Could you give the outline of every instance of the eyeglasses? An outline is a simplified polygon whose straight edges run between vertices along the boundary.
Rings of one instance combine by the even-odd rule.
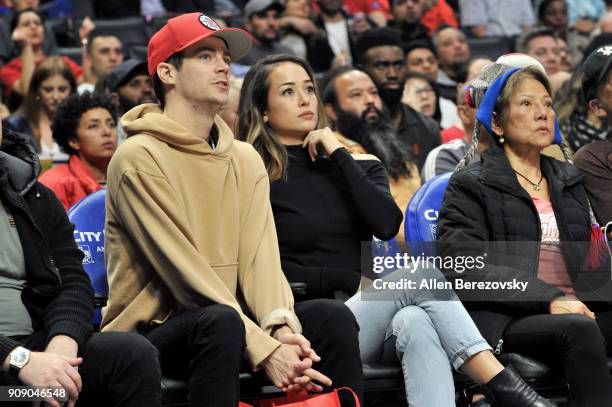
[[[427,94],[434,93],[434,89],[430,87],[427,87],[423,88],[419,88],[414,92],[419,96]]]

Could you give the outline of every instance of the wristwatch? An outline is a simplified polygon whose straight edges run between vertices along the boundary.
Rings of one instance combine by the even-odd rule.
[[[30,356],[30,350],[20,346],[18,346],[10,353],[9,366],[9,373],[15,377],[18,378],[19,373],[22,368],[29,362]]]

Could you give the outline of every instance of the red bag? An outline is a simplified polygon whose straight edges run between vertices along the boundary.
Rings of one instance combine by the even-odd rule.
[[[323,394],[309,394],[305,392],[296,393],[290,392],[286,396],[274,399],[263,400],[257,401],[257,407],[341,407],[340,400],[338,394],[339,390],[344,390],[348,391],[353,395],[356,407],[360,407],[359,399],[352,389],[347,387],[340,387],[342,388],[334,389],[332,392]],[[253,407],[244,403],[240,403],[238,407]]]

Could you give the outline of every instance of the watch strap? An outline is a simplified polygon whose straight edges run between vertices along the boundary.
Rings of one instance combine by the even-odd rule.
[[[8,372],[9,374],[16,378],[18,378],[21,368],[9,363],[9,367]]]

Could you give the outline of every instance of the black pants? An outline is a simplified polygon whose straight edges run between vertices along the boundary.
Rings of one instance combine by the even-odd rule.
[[[245,334],[244,326],[237,312],[228,306],[215,304],[175,316],[144,335],[160,350],[162,369],[165,375],[178,378],[187,378],[189,382],[189,406],[225,407],[238,405],[239,396],[239,372],[243,359],[245,344],[244,338]],[[303,327],[303,333],[322,360],[313,367],[332,379],[334,388],[344,386],[351,387],[361,398],[363,390],[362,373],[358,341],[358,326],[352,313],[344,304],[333,300],[314,300],[296,304],[295,311]]]
[[[507,328],[503,336],[505,352],[514,352],[530,355],[554,366],[561,366],[564,370],[570,389],[571,406],[597,407],[612,406],[612,380],[607,365],[607,354],[611,354],[612,334],[612,312],[597,313],[597,321],[579,314],[564,314],[554,315],[546,314],[530,316],[514,320]]]
[[[77,406],[90,407],[104,406],[127,407],[159,406],[161,402],[161,375],[157,351],[148,341],[137,334],[112,332],[110,333],[94,333],[82,348],[80,354],[83,358],[83,362],[79,367],[79,373],[82,379],[83,387],[77,402]],[[18,338],[20,343],[29,349],[35,351],[43,351],[46,345],[43,332],[38,332],[29,336]],[[5,373],[0,373],[0,385],[22,385],[19,380]],[[19,406],[27,405],[24,403],[14,403]]]

